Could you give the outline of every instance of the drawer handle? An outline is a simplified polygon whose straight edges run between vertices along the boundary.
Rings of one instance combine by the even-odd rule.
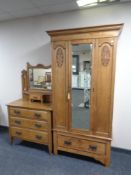
[[[89,145],[88,149],[92,151],[96,151],[97,150],[97,146],[93,145]]]
[[[22,121],[17,120],[15,120],[15,124],[19,124],[20,126],[21,122]]]
[[[21,112],[18,110],[14,110],[15,115],[16,114],[20,114]]]
[[[64,144],[67,145],[71,145],[73,143],[70,141],[64,141]]]
[[[35,127],[40,128],[43,126],[41,125],[36,123],[35,126]]]
[[[38,135],[34,136],[37,138],[35,139],[41,140],[42,138],[42,136]]]
[[[33,114],[36,116],[34,117],[40,118],[41,116],[41,114],[37,113]]]
[[[16,131],[17,136],[18,135],[22,135],[22,132]]]
[[[33,96],[33,99],[38,99],[38,97],[37,96]]]

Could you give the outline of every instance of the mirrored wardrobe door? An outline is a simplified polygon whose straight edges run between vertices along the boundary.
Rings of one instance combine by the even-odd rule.
[[[90,110],[91,90],[91,83],[92,75],[91,71],[92,61],[92,44],[84,43],[80,43],[82,44],[72,44],[72,54],[71,59],[72,57],[71,74],[71,108],[72,124],[71,128],[75,129],[86,130],[84,129],[89,130],[90,126]]]

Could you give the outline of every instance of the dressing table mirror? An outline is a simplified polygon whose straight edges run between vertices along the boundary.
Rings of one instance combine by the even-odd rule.
[[[33,101],[37,102],[46,103],[50,103],[51,101],[52,81],[51,83],[51,65],[47,66],[40,64],[39,64],[35,66],[30,65],[32,64],[27,63],[27,71],[23,70],[22,73],[22,84],[23,98],[29,99],[29,100],[33,102]]]

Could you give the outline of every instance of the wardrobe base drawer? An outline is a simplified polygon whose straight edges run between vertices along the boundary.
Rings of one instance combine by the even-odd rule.
[[[35,142],[40,143],[48,143],[48,133],[46,132],[40,132],[27,129],[20,128],[14,127],[12,127],[10,128],[11,134],[12,137],[16,137],[21,139]]]
[[[106,151],[106,147],[105,143],[98,142],[90,140],[79,139],[77,138],[71,137],[60,135],[58,135],[58,147],[63,147],[69,149],[75,149],[75,150],[88,152],[101,155],[105,155]]]

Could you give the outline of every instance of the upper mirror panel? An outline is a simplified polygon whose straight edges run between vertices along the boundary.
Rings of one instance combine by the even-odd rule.
[[[34,89],[47,90],[51,90],[51,66],[45,66],[40,64],[36,66],[32,66],[28,64],[28,69],[29,85],[29,89]]]

